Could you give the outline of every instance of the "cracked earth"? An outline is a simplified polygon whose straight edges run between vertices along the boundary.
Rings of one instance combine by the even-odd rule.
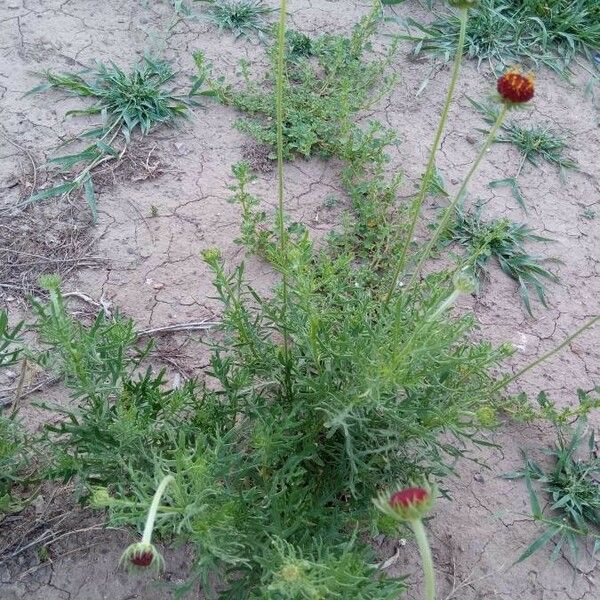
[[[239,210],[228,202],[231,164],[255,154],[247,137],[233,129],[234,111],[208,101],[177,129],[158,129],[142,143],[138,154],[146,165],[103,178],[98,190],[99,221],[91,231],[101,263],[80,270],[65,282],[65,291],[78,291],[94,299],[103,298],[136,320],[140,329],[219,316],[208,271],[199,255],[204,249],[218,245],[229,264],[241,260],[240,249],[233,241],[238,232]],[[22,97],[39,82],[34,72],[46,69],[76,70],[94,60],[113,61],[125,68],[148,51],[166,57],[183,73],[193,74],[192,51],[202,50],[219,73],[234,81],[237,62],[243,58],[264,67],[264,47],[244,39],[235,42],[205,21],[178,21],[168,0],[3,0],[0,10],[0,115],[3,134],[18,144],[0,146],[0,194],[2,204],[16,202],[23,193],[14,178],[31,178],[31,160],[38,164],[38,177],[45,177],[40,165],[53,156],[53,149],[81,126],[81,120],[63,120],[64,112],[78,104],[58,93]],[[481,334],[495,342],[510,341],[518,349],[509,368],[515,369],[552,347],[598,311],[600,294],[600,185],[597,156],[600,147],[599,110],[583,92],[587,77],[575,74],[572,84],[546,71],[539,72],[535,105],[517,116],[564,130],[581,171],[569,173],[564,183],[552,165],[527,166],[519,180],[528,205],[527,215],[518,207],[506,188],[489,189],[486,182],[514,175],[520,161],[517,151],[509,145],[495,145],[470,190],[470,199],[484,202],[486,218],[504,216],[529,225],[554,242],[536,245],[534,252],[563,261],[553,266],[561,282],[549,285],[549,309],[536,305],[533,319],[523,309],[513,283],[496,268],[478,297],[469,301],[481,326]],[[503,480],[500,475],[521,465],[519,448],[539,448],[551,442],[550,428],[543,424],[523,425],[507,422],[488,437],[498,447],[472,450],[472,457],[487,462],[488,470],[471,461],[458,465],[458,476],[445,482],[454,500],[440,501],[430,524],[442,598],[468,600],[593,600],[599,598],[600,571],[587,552],[574,569],[567,556],[550,563],[550,548],[515,566],[510,565],[540,532],[529,518],[528,498],[522,482]],[[116,569],[121,550],[132,538],[132,532],[92,529],[100,518],[75,508],[68,493],[61,500],[74,533],[53,544],[45,563],[35,554],[24,554],[0,566],[0,599],[86,600],[171,599],[166,583],[184,580],[189,566],[187,549],[166,550],[167,571],[159,582],[129,577]],[[423,166],[448,79],[447,67],[431,70],[431,62],[409,58],[409,47],[403,47],[394,66],[401,84],[362,120],[375,118],[396,130],[402,142],[392,153],[390,168],[405,171],[403,195],[412,193]],[[317,237],[339,223],[340,213],[349,206],[339,184],[339,163],[298,160],[286,166],[287,206],[293,220],[304,222]],[[466,64],[437,165],[452,190],[475,155],[483,123],[465,98],[484,99],[495,81],[487,68]],[[600,383],[600,330],[595,330],[576,340],[570,348],[527,376],[514,388],[534,395],[543,389],[562,406],[576,402],[576,388],[589,390]],[[293,27],[308,33],[348,31],[368,9],[368,3],[345,0],[291,0],[290,17]],[[419,574],[413,543],[399,546],[394,572],[407,574],[415,585],[408,598],[418,598]],[[258,179],[252,188],[272,211],[275,203],[276,175],[258,158]],[[46,418],[31,403],[37,399],[67,401],[60,389],[49,389],[24,401],[22,414],[32,429]],[[248,277],[256,289],[268,289],[275,277],[266,265],[254,259],[247,261]],[[186,373],[200,371],[206,358],[196,345],[179,345]],[[26,305],[9,290],[0,287],[0,301],[13,317],[23,314]],[[384,558],[396,552],[396,543],[383,539],[379,547]],[[415,2],[409,2],[397,11],[425,17]],[[389,24],[380,32],[378,43],[385,44],[394,28]],[[324,200],[333,195],[341,202],[327,209]],[[431,76],[424,93],[415,95],[424,79]],[[2,523],[3,535],[10,535],[10,523]],[[428,204],[429,216],[435,215],[435,200]],[[41,496],[50,504],[51,490]]]

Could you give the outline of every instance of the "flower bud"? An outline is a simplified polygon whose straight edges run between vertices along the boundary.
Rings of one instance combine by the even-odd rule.
[[[114,502],[114,498],[111,497],[106,487],[97,487],[93,489],[92,494],[90,498],[90,505],[94,508],[105,508],[112,505]]]
[[[432,509],[437,491],[435,487],[427,484],[418,485],[402,489],[392,494],[382,494],[373,502],[382,512],[400,522],[421,520]]]
[[[521,104],[529,101],[534,97],[535,89],[535,79],[533,73],[523,74],[518,67],[513,67],[507,71],[502,76],[498,78],[497,85],[497,90],[503,101],[508,104]]]
[[[210,248],[202,251],[202,257],[206,263],[210,264],[209,265],[217,263],[221,258],[221,253],[219,249],[215,248]]]
[[[453,282],[455,290],[463,294],[468,294],[473,292],[476,288],[476,283],[473,277],[468,273],[464,271],[460,271],[453,276]]]
[[[154,545],[150,543],[146,543],[142,541],[131,545],[126,549],[121,558],[120,564],[130,569],[152,569],[158,572],[162,570],[164,566],[164,562],[163,558]]]

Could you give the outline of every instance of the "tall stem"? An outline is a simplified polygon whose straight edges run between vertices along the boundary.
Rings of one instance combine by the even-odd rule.
[[[276,97],[276,134],[278,189],[278,203],[277,218],[280,242],[280,250],[283,264],[282,275],[282,302],[283,344],[286,378],[286,386],[289,392],[290,377],[289,370],[289,337],[287,329],[286,315],[288,303],[288,262],[287,233],[285,229],[284,212],[284,171],[283,148],[283,112],[285,45],[285,37],[287,0],[280,0],[278,29],[277,40],[276,83],[275,91]]]
[[[418,278],[424,263],[429,257],[432,250],[447,226],[454,212],[454,210],[466,191],[472,177],[477,170],[483,158],[492,144],[508,110],[508,103],[503,103],[502,108],[499,112],[497,118],[475,160],[465,178],[458,192],[445,210],[443,215],[436,229],[429,240],[415,268],[412,276],[408,284],[407,289],[411,288]]]
[[[174,481],[174,477],[169,475],[169,476],[164,477],[156,490],[148,513],[142,537],[142,543],[150,544],[154,527],[155,520],[162,496],[168,484]]]
[[[425,529],[421,520],[410,521],[410,525],[414,533],[420,554],[421,558],[424,575],[424,600],[435,600],[435,574],[432,556]]]
[[[468,9],[462,7],[459,11],[460,25],[460,32],[452,69],[451,80],[447,92],[445,102],[429,156],[425,171],[417,194],[412,202],[410,210],[411,218],[405,240],[394,273],[391,285],[386,296],[384,303],[388,304],[397,285],[400,276],[405,266],[407,253],[412,241],[423,203],[428,191],[435,166],[435,160],[446,124],[452,100],[459,75],[464,47],[465,35],[468,16]]]
[[[543,355],[519,370],[512,376],[499,382],[493,387],[491,391],[494,392],[504,388],[527,372],[538,366],[550,358],[572,342],[576,338],[587,330],[594,326],[600,319],[600,314],[594,317],[570,335],[557,346],[545,353]]]

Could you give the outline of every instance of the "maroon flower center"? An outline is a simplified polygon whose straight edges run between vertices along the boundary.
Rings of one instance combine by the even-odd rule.
[[[142,567],[148,567],[152,563],[154,556],[151,551],[143,551],[132,555],[130,559],[131,563],[137,566]]]
[[[535,91],[534,78],[532,74],[523,74],[517,69],[510,69],[497,80],[497,90],[504,100],[515,103],[523,103],[532,99]]]
[[[400,507],[407,508],[414,504],[422,502],[428,499],[429,494],[425,489],[418,487],[412,487],[397,492],[391,496],[389,503],[392,508]]]

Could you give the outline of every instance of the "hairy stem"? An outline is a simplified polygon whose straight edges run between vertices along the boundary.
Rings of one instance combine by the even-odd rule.
[[[435,160],[446,124],[455,89],[459,76],[463,53],[466,28],[468,17],[468,9],[462,8],[459,13],[460,23],[460,32],[452,69],[451,80],[447,92],[445,102],[424,173],[419,190],[412,203],[410,210],[411,218],[403,247],[402,247],[389,290],[384,301],[385,305],[389,303],[398,283],[399,278],[405,266],[408,250],[412,242],[416,226],[421,213],[421,208],[428,191],[435,166]]]
[[[435,573],[433,564],[433,560],[425,529],[421,520],[414,520],[409,523],[415,535],[416,540],[421,558],[424,575],[424,600],[435,600]]]
[[[456,207],[466,191],[472,177],[478,169],[481,162],[494,140],[499,129],[500,128],[508,110],[508,105],[503,103],[502,108],[498,114],[497,118],[475,160],[456,195],[447,207],[436,229],[429,240],[415,268],[407,287],[408,290],[414,285],[426,260],[428,259],[435,245],[446,228],[453,214]]]
[[[174,479],[174,477],[169,475],[163,478],[155,492],[147,517],[142,537],[142,543],[150,544],[154,527],[154,525],[161,499],[166,488]]]
[[[279,17],[277,37],[276,86],[275,92],[276,96],[276,135],[277,157],[278,197],[277,221],[279,233],[280,250],[283,264],[282,275],[282,298],[283,346],[286,375],[286,387],[290,388],[289,355],[289,335],[287,329],[285,317],[288,303],[288,277],[287,270],[288,264],[287,235],[284,218],[284,172],[283,149],[283,122],[284,118],[283,111],[284,72],[285,50],[285,37],[287,0],[280,0]]]

